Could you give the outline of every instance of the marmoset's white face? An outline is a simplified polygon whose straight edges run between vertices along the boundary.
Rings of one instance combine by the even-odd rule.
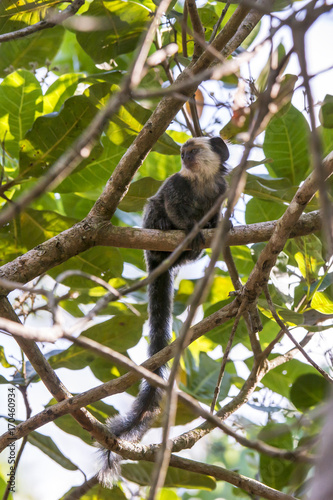
[[[218,173],[220,166],[221,159],[218,153],[212,150],[209,138],[200,137],[188,140],[187,142],[183,144],[180,151],[182,162],[182,168],[181,173],[185,176],[192,177],[200,174],[201,178],[212,178]]]

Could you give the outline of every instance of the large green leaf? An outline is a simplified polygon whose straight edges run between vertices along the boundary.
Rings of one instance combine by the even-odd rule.
[[[7,226],[0,228],[0,247],[2,260],[2,264],[23,253],[27,250],[56,235],[72,226],[76,221],[75,219],[62,216],[55,212],[31,209],[28,209],[21,213],[20,216],[10,222]]]
[[[220,361],[216,361],[211,358],[204,352],[200,352],[199,359],[199,364],[195,365],[193,361],[190,364],[186,379],[186,386],[180,383],[180,387],[185,391],[197,399],[207,404],[210,404],[212,399],[218,378],[218,375],[220,371],[221,363]],[[221,388],[218,399],[219,402],[227,396],[230,388],[231,382],[230,374],[226,372],[223,377]]]
[[[35,431],[28,433],[28,442],[39,449],[60,465],[66,469],[73,471],[79,468],[71,462],[68,458],[64,456],[56,445],[50,437],[41,434]]]
[[[56,192],[61,193],[84,193],[91,192],[92,196],[89,198],[95,201],[108,180],[111,176],[114,169],[116,167],[126,150],[123,148],[114,144],[105,136],[100,140],[104,148],[102,154],[90,162],[84,169],[76,170],[59,185],[56,188]]]
[[[96,325],[83,332],[84,336],[111,348],[123,353],[128,349],[137,344],[141,337],[142,326],[145,320],[145,316],[138,317],[133,315],[119,315]],[[52,356],[49,360],[53,368],[58,368],[63,367],[74,370],[85,368],[87,365],[93,370],[93,363],[102,363],[101,358],[86,349],[74,344],[66,350]],[[109,369],[113,367],[113,363],[106,361],[109,365]]]
[[[83,76],[83,73],[68,73],[62,75],[54,82],[49,87],[46,92],[44,96],[43,103],[44,103],[43,114],[47,114],[51,113],[55,111],[59,111],[65,100],[72,96],[80,80]]]
[[[43,105],[41,100],[42,94],[41,86],[36,78],[31,72],[24,70],[19,70],[7,76],[2,82],[0,86],[0,141],[4,142],[6,151],[13,156],[18,157],[19,151],[19,142],[31,126],[38,115],[42,113],[43,109]]]
[[[36,246],[44,241],[53,237],[72,226],[76,221],[75,219],[62,216],[55,212],[31,209],[27,209],[26,211],[21,213],[20,220],[20,233],[21,241],[28,249]]]
[[[45,14],[48,8],[57,6],[62,3],[60,0],[2,0],[0,3],[0,32],[1,34],[15,31],[28,25],[32,25],[44,19],[45,18]]]
[[[45,66],[47,62],[53,59],[57,52],[64,36],[64,28],[59,25],[50,29],[37,32],[27,37],[0,44],[0,77],[5,77],[9,68],[12,69],[29,68],[31,64],[37,67]]]
[[[260,457],[260,472],[263,483],[278,490],[280,490],[289,484],[290,479],[294,466],[291,462],[286,461],[261,454]],[[274,422],[270,422],[263,428],[258,437],[266,443],[277,448],[293,450],[293,440],[292,435],[288,426],[284,424],[279,424]]]
[[[238,273],[243,276],[248,276],[251,272],[254,266],[254,262],[252,256],[250,248],[243,246],[232,246],[231,249],[232,256],[234,260]]]
[[[167,177],[180,170],[181,166],[180,155],[168,156],[153,151],[149,153],[149,154],[140,168],[138,172],[139,177],[151,177],[157,180],[162,181],[166,179]]]
[[[115,145],[127,148],[133,141],[141,130],[144,125],[149,119],[151,115],[151,111],[145,108],[133,100],[129,100],[123,105],[117,113],[113,115],[109,123],[109,126],[106,132],[109,138]],[[110,96],[115,94],[119,90],[119,86],[115,84],[103,83],[98,83],[88,88],[85,93],[97,107],[101,107],[105,105]],[[157,152],[170,155],[179,155],[179,147],[171,137],[167,133],[163,133],[159,138],[153,148]]]
[[[68,270],[79,270],[92,275],[101,277],[107,281],[111,278],[117,277],[122,274],[123,266],[123,261],[120,253],[117,248],[107,247],[93,247],[70,259],[54,268],[49,271],[50,275],[55,278],[61,273]],[[96,286],[92,281],[79,276],[74,276],[67,279],[65,284],[73,287],[87,289]]]
[[[318,372],[312,366],[301,362],[297,360],[293,359],[287,363],[281,365],[272,370],[263,377],[262,383],[267,387],[277,393],[287,398],[289,398],[290,387],[299,376],[303,374],[315,374]]]
[[[150,11],[138,4],[130,1],[126,2],[115,0],[111,1],[99,0],[95,0],[91,3],[87,12],[82,15],[82,19],[87,15],[96,18],[96,22],[101,24],[101,29],[96,31],[86,32],[77,32],[77,39],[82,47],[96,63],[110,62],[110,60],[115,59],[121,54],[125,54],[134,50],[146,25],[150,18]]]
[[[59,113],[39,117],[35,122],[32,129],[28,132],[20,144],[20,169],[22,175],[38,177],[42,174],[71,146],[73,142],[91,122],[97,111],[95,107],[86,96],[75,96],[68,99]],[[80,169],[96,159],[102,152],[102,147],[100,143],[94,147],[90,157],[80,163]]]
[[[266,174],[252,174],[248,173],[247,176],[246,185],[244,191],[248,195],[268,201],[282,204],[285,201],[291,201],[297,189],[297,186],[292,186],[290,180],[286,178],[273,178]]]
[[[303,411],[315,406],[322,402],[329,392],[329,382],[321,375],[314,373],[307,373],[298,377],[290,388],[290,399],[294,406],[301,411]]]
[[[202,490],[213,490],[216,486],[216,482],[212,477],[171,467],[168,468],[164,485],[166,487],[198,488]],[[128,480],[143,486],[147,486],[151,485],[151,478],[154,465],[153,463],[145,462],[141,462],[137,463],[126,463],[122,465],[122,475]]]
[[[141,211],[143,208],[148,198],[154,195],[157,191],[161,184],[162,183],[151,178],[143,178],[131,184],[131,185],[127,194],[121,202],[120,201],[119,208],[122,210],[129,212]]]
[[[285,206],[272,201],[268,201],[256,198],[252,198],[246,205],[245,218],[247,224],[251,224],[261,222],[269,221],[278,219],[282,216],[285,211]]]
[[[263,146],[265,156],[272,158],[273,162],[266,165],[270,173],[275,177],[283,177],[288,178],[292,185],[296,186],[303,181],[309,172],[310,166],[309,143],[309,127],[304,115],[293,106],[290,106],[286,113],[276,115],[270,122],[266,130],[265,138]]]

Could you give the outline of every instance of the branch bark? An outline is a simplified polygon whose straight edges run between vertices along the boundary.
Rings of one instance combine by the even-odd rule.
[[[85,251],[97,245],[153,250],[173,251],[181,242],[184,238],[184,233],[180,231],[161,231],[135,228],[117,227],[98,218],[86,218],[71,228],[50,239],[7,264],[0,267],[0,277],[13,281],[24,283],[28,282],[52,268]],[[250,244],[269,240],[278,221],[267,222],[241,226],[236,226],[229,231],[226,242],[227,246]],[[294,237],[310,234],[321,229],[321,218],[319,210],[303,215],[294,226],[289,236]],[[215,230],[206,228],[203,232],[206,248],[210,247]],[[8,291],[0,288],[4,295]]]

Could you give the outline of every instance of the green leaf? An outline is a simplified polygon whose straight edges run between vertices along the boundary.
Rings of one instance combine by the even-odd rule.
[[[297,187],[291,185],[290,180],[286,178],[273,178],[266,174],[252,174],[248,173],[244,192],[249,195],[264,200],[281,204],[285,201],[290,202],[294,195],[297,189]]]
[[[55,212],[31,209],[27,209],[26,211],[21,213],[20,216],[10,222],[7,226],[0,228],[0,247],[2,260],[2,264],[22,254],[27,250],[39,244],[47,239],[56,235],[72,226],[77,221],[71,218],[62,216]]]
[[[256,86],[259,92],[263,92],[266,88],[268,76],[270,73],[273,60],[275,68],[280,64],[282,59],[284,58],[286,53],[284,45],[280,43],[277,48],[272,52],[274,53],[270,53],[267,61],[256,81]]]
[[[329,382],[317,373],[309,373],[301,375],[297,378],[290,389],[290,400],[298,410],[303,411],[307,410],[317,405],[322,402],[328,394],[330,385]]]
[[[124,353],[130,348],[137,344],[141,337],[143,324],[145,320],[145,316],[137,317],[132,314],[131,316],[127,315],[119,315],[92,327],[82,333],[85,337],[93,339],[93,340],[119,352]],[[88,350],[74,344],[67,349],[51,357],[49,360],[54,369],[62,367],[74,370],[85,368],[87,365],[93,370],[93,363],[102,363],[101,358]],[[110,370],[113,364],[107,361]]]
[[[317,279],[319,270],[325,262],[322,256],[322,245],[320,240],[317,236],[313,235],[309,235],[301,238],[295,238],[295,244],[299,250],[295,254],[294,252],[294,257],[298,265],[298,267],[303,276],[306,280],[309,287],[313,281]]]
[[[127,212],[134,212],[143,210],[144,205],[149,197],[153,196],[161,185],[161,182],[155,180],[151,178],[143,178],[131,184],[128,192],[124,199],[119,203],[119,208]]]
[[[317,371],[310,365],[301,362],[297,360],[293,359],[287,363],[281,365],[275,368],[268,373],[263,377],[262,382],[264,385],[273,391],[289,399],[290,388],[295,381],[300,375],[307,374],[317,374]]]
[[[80,500],[126,500],[127,498],[120,488],[117,486],[113,486],[111,491],[100,484],[98,484],[82,495],[80,495]],[[73,494],[77,493],[76,491],[78,487],[76,486],[68,490],[65,494],[60,500],[65,500]]]
[[[181,167],[180,155],[168,156],[153,151],[149,153],[138,173],[142,177],[151,177],[155,179],[160,181],[164,181],[168,177],[173,174],[179,171]]]
[[[73,435],[81,439],[89,445],[93,445],[93,441],[91,435],[85,430],[74,420],[72,416],[68,414],[57,418],[54,422],[61,430],[71,435]],[[95,417],[99,420],[103,422],[109,417],[115,416],[118,412],[114,408],[113,406],[107,404],[102,401],[97,401],[87,406],[87,410]],[[50,408],[53,404],[57,403],[55,399],[51,399],[45,408]]]
[[[186,386],[180,385],[183,389],[185,391],[197,399],[207,404],[211,403],[221,366],[221,361],[216,361],[211,358],[204,352],[200,352],[199,359],[199,365],[196,366],[192,361],[187,373]],[[228,394],[230,388],[231,382],[230,374],[226,372],[223,377],[221,388],[218,399],[219,402],[224,399]]]
[[[57,193],[87,193],[89,190],[92,194],[90,198],[94,201],[98,198],[101,190],[111,176],[114,169],[116,167],[126,150],[123,148],[112,143],[107,137],[103,136],[101,140],[104,149],[101,155],[90,161],[88,165],[84,169],[76,170],[61,183],[55,190]]]
[[[18,158],[19,152],[19,142],[32,125],[37,116],[42,112],[43,108],[41,99],[42,95],[42,91],[39,82],[33,74],[25,70],[19,70],[7,76],[2,82],[0,86],[0,141],[4,142],[6,151],[11,155]]]
[[[67,74],[60,75],[58,79],[50,85],[45,94],[43,100],[44,106],[43,110],[43,114],[48,114],[60,110],[61,106],[64,104],[65,100],[74,95],[74,93],[80,80],[84,75],[83,73],[69,73]]]
[[[202,490],[214,490],[216,487],[216,482],[212,477],[171,467],[168,468],[164,485],[165,487],[169,487],[198,488]],[[154,467],[154,463],[142,462],[136,463],[126,463],[122,465],[122,475],[128,480],[143,486],[150,486],[152,473]]]
[[[4,347],[0,345],[0,361],[1,365],[5,368],[10,368],[14,367],[16,368],[14,364],[9,363],[7,359],[6,358],[5,354]]]
[[[0,77],[5,77],[9,68],[14,70],[22,68],[29,68],[31,64],[37,67],[45,66],[47,62],[53,59],[57,52],[62,41],[64,33],[64,28],[59,25],[47,30],[42,30],[33,34],[28,37],[6,42],[0,45]]]
[[[78,467],[71,462],[68,458],[64,456],[50,437],[41,434],[35,431],[28,433],[27,439],[29,443],[38,448],[56,462],[64,468],[68,470],[78,470]]]
[[[120,252],[117,248],[107,247],[95,247],[83,252],[77,256],[72,258],[60,265],[50,270],[49,274],[56,279],[59,274],[67,270],[80,270],[86,273],[101,277],[107,282],[110,278],[121,276],[123,268],[123,263]],[[80,276],[75,276],[68,278],[65,282],[67,286],[71,286],[75,288],[81,288],[85,289],[95,287],[96,284]]]
[[[285,211],[286,207],[285,206],[272,201],[268,201],[256,198],[252,198],[246,205],[245,218],[247,224],[269,221],[278,219],[282,216]]]
[[[288,485],[290,480],[291,475],[295,465],[289,462],[262,454],[260,454],[260,473],[264,484],[276,489],[279,490]],[[270,422],[262,429],[258,436],[261,440],[270,445],[282,449],[293,450],[293,440],[292,435],[287,425]]]
[[[248,276],[251,272],[254,266],[254,262],[252,256],[251,249],[247,247],[243,246],[233,246],[230,247],[233,259],[235,263],[238,272],[243,276]]]
[[[20,144],[21,151],[20,156],[20,170],[22,175],[38,177],[44,173],[68,148],[72,146],[73,141],[83,132],[90,123],[96,114],[97,110],[86,96],[75,96],[68,99],[59,113],[39,117],[35,122],[32,129],[28,132]],[[84,160],[80,163],[80,169],[92,161],[102,153],[102,147],[99,142],[93,149],[88,159]]]
[[[138,4],[130,1],[126,2],[115,0],[111,1],[95,0],[90,5],[88,11],[84,13],[81,17],[89,16],[95,18],[97,22],[100,22],[100,29],[96,31],[82,32],[77,32],[77,39],[82,48],[88,53],[95,63],[104,63],[117,58],[119,55],[131,52],[135,49],[145,27],[150,18],[150,11]]]
[[[320,109],[319,116],[320,121],[323,127],[331,129],[333,128],[333,96],[329,94],[325,96],[324,100]]]
[[[45,14],[48,9],[59,5],[59,0],[2,0],[0,4],[0,32],[1,34],[15,31],[28,25],[32,25],[37,23],[45,18]]]
[[[53,237],[72,226],[77,221],[73,218],[62,216],[55,212],[31,209],[27,209],[26,211],[21,213],[20,220],[20,241],[27,248],[32,248],[46,240]]]
[[[333,130],[321,127],[318,128],[318,129],[321,136],[323,147],[323,157],[324,157],[330,153],[333,149]]]
[[[314,295],[311,302],[311,307],[316,310],[324,314],[333,314],[333,303],[332,296],[331,296],[325,292],[321,291],[317,291]]]
[[[135,101],[129,100],[121,107],[119,111],[112,116],[106,133],[110,140],[117,145],[125,148],[129,147],[150,117],[152,112],[140,105]],[[89,87],[84,94],[99,108],[103,107],[111,96],[116,94],[119,89],[119,85],[111,85],[107,83],[99,83]],[[159,138],[153,148],[156,152],[169,155],[179,155],[179,147],[171,137],[167,133],[163,133]]]
[[[290,106],[287,112],[283,114],[279,113],[272,119],[267,127],[263,147],[266,157],[271,157],[273,161],[265,166],[273,177],[283,177],[288,178],[292,185],[297,186],[308,174],[310,167],[309,142],[309,127],[304,115],[293,106]]]

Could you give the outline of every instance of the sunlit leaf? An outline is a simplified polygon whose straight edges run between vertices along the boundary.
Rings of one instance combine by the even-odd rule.
[[[77,33],[77,39],[82,47],[92,58],[97,63],[109,62],[111,59],[115,59],[120,55],[133,51],[149,19],[150,11],[137,3],[131,2],[124,2],[116,0],[109,1],[96,0],[90,4],[88,11],[81,16],[84,19],[86,15],[95,18],[96,22],[101,24],[101,29],[94,31]]]
[[[332,296],[329,295],[324,292],[319,292],[319,291],[314,294],[314,295],[311,302],[311,307],[324,314],[333,314],[333,303]]]
[[[88,98],[84,96],[76,96],[68,99],[59,113],[39,117],[35,122],[33,128],[27,133],[25,138],[20,142],[20,169],[22,174],[26,176],[33,176],[37,177],[43,173],[71,146],[73,142],[91,122],[97,111]],[[102,152],[102,146],[98,143],[93,149],[88,159],[82,161],[79,168],[82,168],[90,162],[95,160]]]
[[[18,30],[26,26],[35,24],[44,19],[48,8],[57,7],[66,2],[58,0],[2,0],[0,4],[0,33],[6,33]]]
[[[44,96],[43,101],[44,108],[43,109],[43,114],[47,114],[51,113],[55,111],[59,111],[65,100],[74,95],[75,88],[76,89],[80,79],[83,77],[83,73],[68,73],[60,76],[47,90]]]
[[[19,70],[7,76],[2,82],[0,86],[0,140],[4,142],[6,151],[13,156],[18,157],[19,149],[19,142],[32,125],[35,119],[43,110],[43,106],[41,101],[42,93],[41,87],[37,79],[31,72],[24,70]]]

